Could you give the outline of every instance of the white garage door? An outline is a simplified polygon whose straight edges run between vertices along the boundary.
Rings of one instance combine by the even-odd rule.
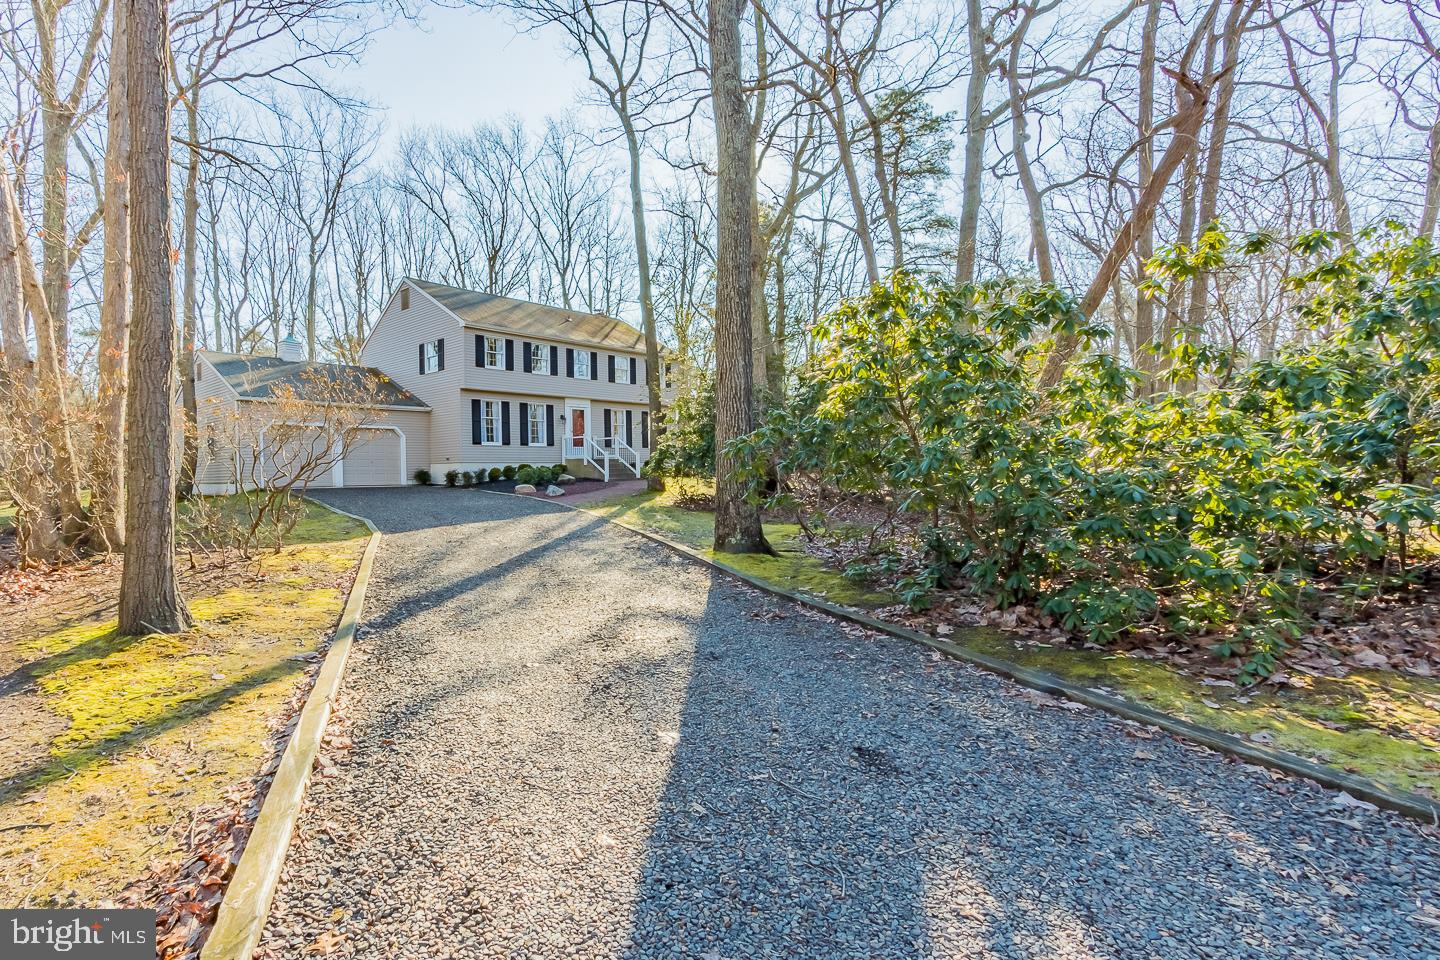
[[[362,430],[346,454],[343,467],[343,487],[396,486],[402,484],[402,443],[400,435],[392,430]]]
[[[264,453],[270,479],[287,481],[296,474],[302,475],[303,485],[308,488],[328,488],[334,485],[334,461],[329,442],[321,431],[286,427],[273,429],[267,434]]]

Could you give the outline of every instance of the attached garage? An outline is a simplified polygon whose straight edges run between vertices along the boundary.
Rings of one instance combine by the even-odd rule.
[[[398,486],[407,483],[404,436],[397,426],[361,430],[360,435],[346,452],[340,466],[340,484],[346,487]]]
[[[201,433],[196,483],[201,493],[214,494],[264,486],[296,476],[309,477],[308,488],[403,486],[412,481],[410,463],[427,467],[429,460],[430,407],[377,370],[339,364],[320,364],[279,357],[241,356],[206,351],[196,360],[197,418]],[[364,396],[366,401],[334,400],[338,397]]]

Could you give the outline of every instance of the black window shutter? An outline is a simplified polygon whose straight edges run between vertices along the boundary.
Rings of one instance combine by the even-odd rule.
[[[425,344],[422,342],[419,346],[419,372],[422,376],[425,372]]]
[[[520,445],[525,446],[529,446],[529,404],[525,402],[519,402],[519,409],[520,437]]]
[[[559,372],[558,365],[558,345],[550,345],[550,362],[549,366],[551,375],[558,376]]]
[[[590,351],[590,376],[592,380],[598,380],[598,354],[594,351]]]
[[[610,408],[604,408],[603,415],[603,428],[604,446],[608,448],[612,446],[612,412]]]
[[[505,369],[508,371],[514,371],[514,339],[507,338],[505,342],[506,346],[505,351]]]
[[[637,373],[637,358],[632,356],[629,360],[630,374],[630,381],[633,385],[638,382]]]
[[[566,376],[574,379],[575,373],[574,352],[573,348],[566,348]]]
[[[471,403],[472,425],[472,444],[482,444],[484,439],[483,432],[483,401],[479,399],[472,399]]]
[[[650,447],[649,432],[649,423],[650,419],[648,411],[642,411],[641,416],[641,446],[648,451]]]
[[[625,443],[633,447],[634,443],[633,426],[633,410],[625,410]]]
[[[546,404],[546,419],[545,442],[546,446],[553,446],[555,442],[554,438],[555,408],[553,404]]]
[[[475,366],[484,368],[485,364],[485,342],[484,335],[475,334]]]
[[[501,441],[502,445],[510,445],[511,441],[510,418],[510,401],[501,401]]]
[[[444,371],[444,348],[445,340],[442,338],[436,341],[437,359],[437,371]]]
[[[522,341],[522,368],[523,372],[532,372],[532,359],[531,344],[527,341]]]
[[[614,354],[607,354],[608,366],[608,382],[615,383],[615,376],[616,358]]]

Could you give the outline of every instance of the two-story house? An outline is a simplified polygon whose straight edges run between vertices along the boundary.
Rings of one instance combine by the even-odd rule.
[[[644,339],[640,331],[621,320],[407,278],[397,286],[362,347],[360,366],[325,365],[334,375],[381,376],[396,389],[373,413],[373,439],[310,486],[391,485],[425,467],[438,479],[451,470],[471,471],[522,464],[565,465],[575,476],[637,477],[650,451],[652,432],[647,402]],[[223,405],[264,402],[250,386],[257,366],[272,380],[314,365],[287,355],[284,343],[279,358],[239,358],[224,354],[202,353],[197,379],[203,399],[200,424],[224,422]],[[253,462],[254,453],[217,448],[214,438],[202,445],[199,483],[203,493],[233,490],[236,486],[228,462]]]

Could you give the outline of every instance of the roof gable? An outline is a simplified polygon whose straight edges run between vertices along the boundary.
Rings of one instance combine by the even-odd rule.
[[[202,350],[201,355],[240,399],[272,399],[282,387],[294,388],[302,399],[305,386],[319,376],[335,384],[352,377],[358,382],[362,378],[369,378],[378,399],[378,406],[428,409],[428,405],[379,370],[356,365],[291,361],[272,356],[241,355]]]
[[[628,351],[643,352],[644,338],[640,331],[623,321],[602,315],[569,310],[410,278],[409,282],[466,323],[542,338],[546,337]]]

